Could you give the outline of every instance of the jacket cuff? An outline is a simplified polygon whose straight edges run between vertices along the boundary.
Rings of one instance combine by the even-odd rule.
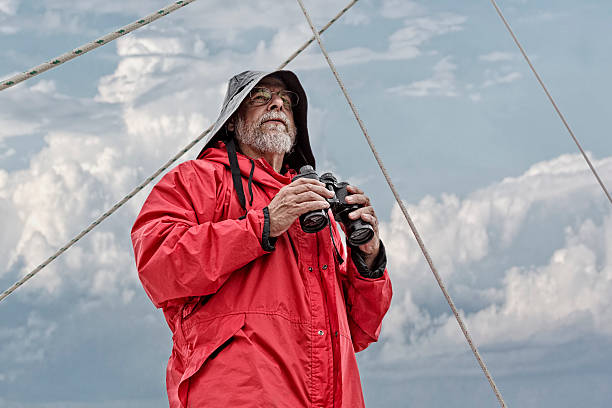
[[[357,248],[358,247],[353,247],[351,251],[351,257],[356,268],[360,275],[365,278],[372,279],[377,279],[383,276],[386,266],[387,261],[385,248],[381,240],[380,242],[379,252],[373,264],[372,269],[368,267],[364,259],[362,251]]]
[[[262,236],[261,245],[264,250],[268,252],[274,251],[277,238],[275,237],[270,237],[270,222],[269,211],[268,207],[263,207],[264,222]]]

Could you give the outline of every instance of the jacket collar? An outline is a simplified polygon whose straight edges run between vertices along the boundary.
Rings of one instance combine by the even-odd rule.
[[[281,188],[290,183],[293,178],[296,174],[295,170],[288,168],[284,175],[279,173],[263,158],[257,159],[253,159],[237,151],[237,157],[241,175],[246,178],[249,178],[252,165],[251,164],[251,159],[255,164],[253,175],[253,181],[262,185],[274,188]],[[214,162],[220,163],[229,168],[230,166],[228,158],[226,146],[223,142],[218,141],[215,146],[209,148],[204,151],[200,159],[207,160]]]

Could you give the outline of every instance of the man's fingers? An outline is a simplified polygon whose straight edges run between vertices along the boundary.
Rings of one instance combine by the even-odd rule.
[[[370,199],[365,194],[363,190],[356,186],[348,185],[346,190],[351,194],[346,197],[346,202],[350,204],[357,204],[365,206],[370,206]]]
[[[376,217],[370,214],[362,214],[361,217],[361,219],[367,222],[372,225],[375,229],[377,229],[378,223],[378,221]]]
[[[345,201],[349,204],[360,204],[365,206],[369,206],[370,205],[370,201],[368,197],[362,194],[351,194],[346,197]]]
[[[373,207],[369,206],[367,207],[363,207],[358,209],[354,211],[349,214],[349,218],[354,220],[360,218],[361,218],[365,221],[370,223],[374,225],[378,223]]]
[[[329,204],[325,201],[307,201],[309,202],[304,202],[297,205],[296,204],[296,208],[298,211],[299,215],[312,211],[323,210],[327,210],[325,209],[329,208]]]
[[[306,191],[295,195],[295,203],[301,203],[309,201],[321,201],[327,203],[327,202],[324,197],[323,197],[319,194],[313,191]]]
[[[323,187],[325,185],[318,180],[306,178],[300,178],[298,179],[293,181],[288,185],[290,186],[311,185],[317,185]]]
[[[293,185],[293,183],[287,187],[287,192],[293,194],[298,194],[306,192],[314,192],[320,196],[325,197],[332,198],[334,195],[334,193],[324,187],[322,183],[316,182],[316,184],[314,180],[310,180],[314,183],[301,183]]]
[[[356,186],[348,185],[347,188],[348,191],[353,194],[364,194],[364,191],[360,189],[360,188]]]
[[[301,178],[294,179],[290,184],[294,184],[311,183],[315,183],[322,184],[319,180],[315,179],[301,177]]]

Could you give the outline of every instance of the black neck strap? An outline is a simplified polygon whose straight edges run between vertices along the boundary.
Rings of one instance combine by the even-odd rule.
[[[240,203],[243,209],[246,211],[246,200],[241,177],[237,156],[234,139],[230,138],[226,143],[227,150],[233,182],[234,188],[237,194]]]

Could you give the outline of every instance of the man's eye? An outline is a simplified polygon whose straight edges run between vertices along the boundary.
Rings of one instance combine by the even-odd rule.
[[[271,97],[270,93],[265,91],[266,90],[257,90],[252,94],[251,99],[256,102],[264,102],[270,99]]]

